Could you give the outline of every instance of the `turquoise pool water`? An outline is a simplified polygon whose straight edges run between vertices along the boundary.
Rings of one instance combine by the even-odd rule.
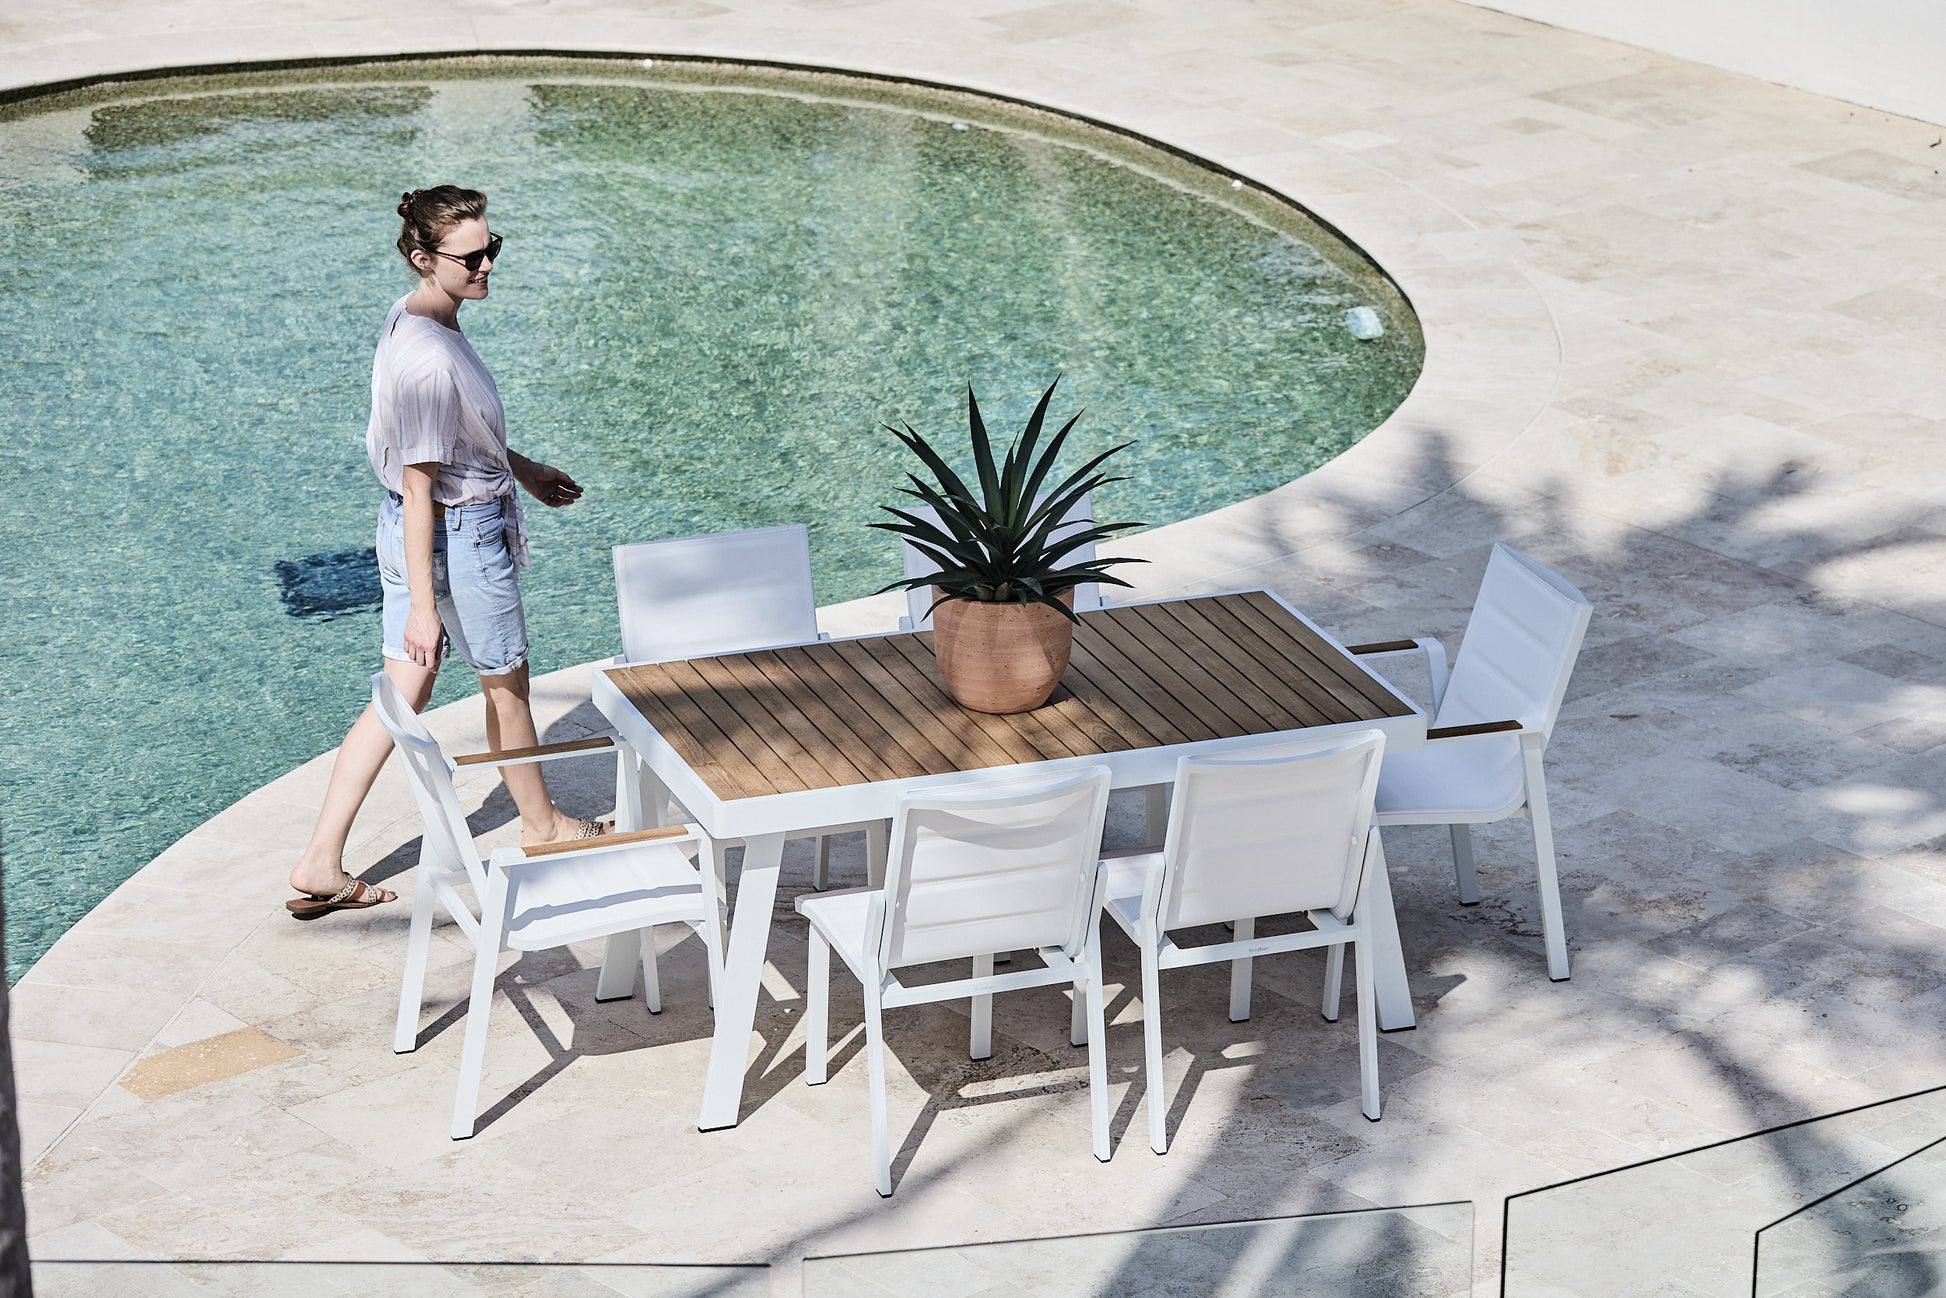
[[[449,179],[484,189],[506,244],[490,302],[468,306],[462,323],[500,381],[515,448],[569,469],[588,490],[571,510],[532,510],[535,562],[525,583],[538,672],[613,653],[616,636],[608,547],[615,542],[802,520],[811,526],[821,603],[865,595],[898,574],[889,539],[864,527],[905,468],[882,420],[956,437],[970,380],[996,427],[1016,426],[1053,375],[1064,375],[1059,411],[1087,406],[1076,451],[1136,437],[1100,513],[1162,524],[1258,493],[1320,465],[1380,422],[1410,390],[1423,356],[1415,319],[1392,285],[1298,212],[1157,151],[1038,112],[851,79],[691,65],[485,60],[127,83],[0,108],[0,468],[7,489],[0,510],[0,788],[11,978],[125,876],[234,799],[336,743],[362,702],[379,635],[365,568],[377,491],[362,453],[372,344],[387,306],[411,285],[392,246],[400,191]],[[1382,340],[1353,341],[1343,316],[1364,304],[1386,322]],[[473,688],[457,670],[441,682],[440,702]]]

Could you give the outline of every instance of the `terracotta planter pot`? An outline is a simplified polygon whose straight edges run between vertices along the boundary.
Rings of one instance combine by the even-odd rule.
[[[1041,604],[992,603],[956,598],[940,603],[934,611],[933,649],[945,686],[960,705],[971,710],[996,714],[1026,712],[1044,704],[1057,686],[1071,658],[1073,623],[1053,609]],[[1058,598],[1072,607],[1071,590]],[[934,587],[934,599],[942,593]]]

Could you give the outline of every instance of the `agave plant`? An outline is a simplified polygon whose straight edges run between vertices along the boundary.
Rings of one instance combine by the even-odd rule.
[[[1078,621],[1059,595],[1086,581],[1127,587],[1131,584],[1106,572],[1111,566],[1144,560],[1120,557],[1069,561],[1076,550],[1143,523],[1086,524],[1061,531],[1064,518],[1082,496],[1118,479],[1097,470],[1129,442],[1101,453],[1048,489],[1058,456],[1081,415],[1077,413],[1042,447],[1041,434],[1058,377],[1041,397],[1025,427],[997,463],[971,386],[968,390],[970,436],[980,492],[977,496],[928,441],[908,425],[886,426],[930,469],[934,483],[909,472],[902,492],[928,507],[931,517],[910,508],[881,507],[898,521],[869,524],[901,535],[940,570],[934,574],[900,579],[882,591],[938,586],[944,593],[934,606],[948,598],[1045,604]]]

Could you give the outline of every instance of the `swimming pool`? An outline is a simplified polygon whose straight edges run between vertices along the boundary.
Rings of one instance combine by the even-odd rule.
[[[500,381],[515,447],[569,469],[589,491],[572,510],[533,511],[535,563],[526,584],[538,672],[611,653],[616,639],[607,546],[620,541],[795,521],[811,525],[821,602],[865,595],[897,574],[896,552],[865,524],[905,467],[881,420],[954,436],[970,381],[996,427],[1016,426],[1051,377],[1063,373],[1061,411],[1087,406],[1076,451],[1137,437],[1102,512],[1161,524],[1250,496],[1323,463],[1380,422],[1409,391],[1423,356],[1416,320],[1390,281],[1289,206],[1155,149],[1060,118],[965,96],[856,79],[714,65],[483,59],[133,82],[0,106],[0,330],[16,344],[0,380],[1,547],[0,817],[4,817],[10,978],[125,876],[217,809],[336,742],[362,700],[378,633],[365,561],[376,494],[362,449],[372,340],[387,305],[411,285],[391,246],[399,191],[448,179],[486,189],[505,246],[492,297],[462,320]],[[1350,307],[1373,306],[1386,334],[1360,343],[1343,326]],[[439,701],[471,688],[449,672]]]

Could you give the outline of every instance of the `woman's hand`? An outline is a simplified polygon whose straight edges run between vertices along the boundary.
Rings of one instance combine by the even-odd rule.
[[[583,490],[567,473],[548,465],[510,454],[509,459],[517,481],[534,497],[546,506],[557,507],[571,504],[581,496]]]
[[[436,668],[439,664],[439,654],[442,641],[442,625],[436,607],[423,607],[415,600],[412,604],[402,636],[404,650],[411,661],[423,667]]]

